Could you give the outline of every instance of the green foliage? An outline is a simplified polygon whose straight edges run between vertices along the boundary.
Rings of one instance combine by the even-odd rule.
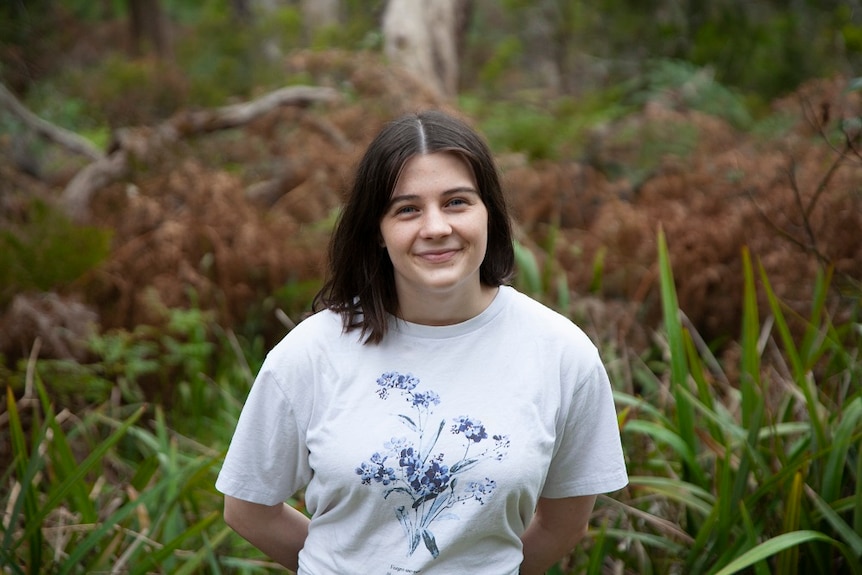
[[[806,326],[800,335],[791,329],[784,306],[777,300],[761,268],[760,280],[768,302],[770,319],[760,325],[755,273],[747,253],[743,254],[745,278],[744,311],[738,384],[731,387],[729,376],[684,321],[678,308],[666,242],[659,233],[659,264],[669,366],[660,380],[640,369],[642,394],[617,393],[625,415],[623,430],[630,459],[631,489],[638,520],[653,537],[633,537],[627,530],[604,529],[602,536],[618,540],[616,555],[639,572],[736,573],[751,567],[755,573],[862,573],[858,474],[862,433],[862,391],[853,386],[828,384],[833,380],[848,381],[859,367],[860,333],[832,325],[825,309],[829,273],[819,277],[809,318],[792,318]],[[763,369],[764,338],[775,339],[788,363],[773,370]],[[718,384],[727,399],[718,402]],[[660,508],[651,504],[657,497],[664,502]],[[667,530],[666,520],[679,527]]]
[[[789,133],[797,124],[798,118],[788,113],[778,113],[768,115],[763,117],[753,124],[749,132],[756,140],[767,144],[781,139],[781,137]]]
[[[554,128],[560,128],[554,115],[538,107],[526,106],[513,104],[509,106],[499,106],[497,111],[499,115],[486,118],[483,122],[483,128],[488,138],[498,149],[515,151],[524,153],[530,160],[546,159],[557,157],[562,138],[554,138]],[[515,108],[519,109],[516,114]]]
[[[27,2],[13,0],[0,3],[0,46],[7,44],[20,44],[25,43],[34,36],[44,31],[45,21],[38,16],[45,14],[47,6],[51,3],[50,0],[31,0]]]
[[[320,289],[322,285],[321,280],[308,280],[304,281],[290,281],[277,290],[273,295],[275,305],[291,318],[299,318],[308,313],[311,308],[311,303],[314,297]]]
[[[97,103],[84,99],[84,92],[80,89],[83,82],[80,71],[69,71],[53,79],[34,85],[27,95],[27,107],[41,118],[90,139],[96,147],[105,148],[108,142],[109,134],[104,124],[105,118]],[[59,100],[57,94],[68,94]]]
[[[578,98],[561,98],[555,101],[537,101],[530,104],[528,95],[522,94],[524,101],[504,100],[488,100],[476,97],[462,96],[459,105],[472,118],[477,120],[492,149],[498,152],[523,152],[530,160],[557,159],[576,157],[583,151],[590,129],[596,125],[619,118],[632,109],[631,105],[623,102],[623,90],[616,88]]]
[[[187,78],[171,63],[152,59],[130,59],[120,54],[111,54],[96,66],[74,75],[76,83],[69,91],[90,102],[99,102],[99,112],[89,112],[100,115],[109,126],[116,127],[153,124],[163,120],[189,104],[189,90]]]
[[[521,42],[516,36],[511,36],[501,39],[495,47],[491,56],[483,65],[479,72],[479,78],[481,85],[487,91],[492,91],[492,87],[502,78],[505,72],[512,69],[515,63],[523,55],[523,47]]]
[[[217,500],[211,486],[211,471],[219,455],[170,432],[159,409],[153,423],[141,423],[146,408],[133,408],[128,415],[111,414],[117,410],[106,404],[66,429],[54,410],[41,381],[36,381],[39,395],[32,412],[33,428],[29,437],[24,429],[21,410],[10,390],[6,393],[14,458],[12,469],[4,477],[4,509],[11,511],[0,524],[0,562],[12,573],[39,573],[80,574],[126,567],[126,572],[143,574],[159,567],[163,573],[202,568],[208,560],[215,564],[214,546],[229,535],[227,527],[218,525]],[[130,439],[142,457],[142,465],[131,469],[119,458],[118,443]],[[103,474],[111,467],[119,471],[119,482],[105,483]],[[87,456],[81,459],[74,454],[86,436]]]
[[[701,135],[696,125],[687,123],[671,123],[659,120],[646,120],[648,121],[624,124],[609,136],[609,146],[617,146],[627,150],[634,150],[634,156],[627,162],[615,162],[605,168],[612,177],[625,176],[636,185],[642,181],[657,168],[667,155],[685,159],[696,149]]]
[[[73,417],[65,410],[58,416],[55,406],[56,391],[68,383],[57,362],[38,361],[25,366],[28,381],[34,382],[17,402],[11,388],[7,388],[6,408],[9,423],[0,428],[0,436],[12,446],[12,465],[0,477],[0,506],[7,512],[0,524],[0,563],[12,573],[88,573],[118,569],[131,573],[264,573],[273,567],[220,521],[221,496],[213,488],[215,473],[251,382],[249,359],[258,366],[262,358],[247,358],[236,340],[228,333],[214,343],[210,339],[210,320],[201,310],[170,310],[165,331],[141,327],[133,333],[118,331],[98,337],[90,344],[100,361],[77,371],[74,385],[86,390],[109,383],[121,393],[94,400],[94,404]],[[158,403],[153,409],[141,404],[137,381],[150,375],[168,373],[176,378],[178,399],[168,414]],[[215,371],[211,360],[217,349],[234,349],[236,361]]]
[[[111,235],[109,231],[92,227],[83,227],[75,225],[59,212],[40,201],[33,201],[30,207],[28,221],[13,224],[8,229],[0,229],[0,304],[8,302],[15,293],[22,291],[51,291],[66,286],[100,263],[109,253]]]
[[[812,75],[827,76],[832,72],[829,55],[834,32],[826,21],[819,19],[813,11],[792,10],[768,11],[765,18],[758,11],[725,7],[714,17],[700,25],[694,34],[688,57],[695,65],[715,67],[719,80],[725,83],[770,99],[790,91]]]
[[[641,85],[631,98],[637,105],[652,100],[666,101],[670,105],[695,110],[724,119],[738,129],[748,129],[752,123],[752,118],[745,100],[741,95],[716,81],[710,69],[694,65],[688,62],[677,60],[659,60],[650,64],[642,77],[638,81]]]
[[[272,53],[283,53],[299,45],[301,40],[301,21],[295,8],[285,7],[273,11],[265,18],[243,26],[226,10],[211,10],[203,13],[195,23],[195,32],[183,37],[176,45],[177,66],[185,73],[189,88],[189,99],[194,105],[210,107],[225,105],[232,97],[252,97],[257,91],[282,86],[290,81],[284,77],[283,67],[279,57]]]
[[[554,227],[550,232],[541,254],[541,261],[534,252],[517,240],[514,245],[515,261],[517,273],[513,284],[520,290],[564,313],[569,308],[570,298],[570,292],[565,272],[559,267],[554,253],[558,229]]]

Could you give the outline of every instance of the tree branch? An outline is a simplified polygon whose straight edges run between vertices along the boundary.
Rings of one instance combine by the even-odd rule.
[[[100,160],[104,155],[86,139],[72,132],[51,123],[39,117],[28,110],[4,85],[0,82],[0,104],[8,109],[24,123],[27,128],[73,153],[84,156],[96,161]]]
[[[335,89],[321,87],[293,86],[279,89],[252,101],[217,108],[180,112],[168,120],[154,127],[140,127],[117,130],[108,156],[103,156],[79,171],[66,187],[61,196],[61,203],[72,220],[83,221],[88,217],[92,196],[100,189],[127,176],[130,172],[131,158],[141,161],[145,160],[151,153],[186,137],[238,127],[248,123],[276,108],[289,105],[305,106],[315,102],[335,101],[340,96]]]

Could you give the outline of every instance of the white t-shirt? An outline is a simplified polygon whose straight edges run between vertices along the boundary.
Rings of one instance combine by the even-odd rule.
[[[303,487],[311,521],[307,539],[299,557],[299,575],[515,574],[522,560],[520,536],[531,520],[539,497],[557,498],[604,493],[625,487],[627,478],[610,383],[596,348],[570,320],[505,285],[485,311],[466,322],[447,326],[424,326],[391,318],[391,328],[380,344],[362,344],[357,330],[343,334],[341,316],[326,310],[301,322],[268,355],[247,399],[216,485],[222,493],[268,506],[285,500]]]

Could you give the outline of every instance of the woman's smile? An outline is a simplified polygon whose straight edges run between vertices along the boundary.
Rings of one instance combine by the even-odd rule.
[[[430,263],[447,263],[456,257],[458,253],[459,249],[444,249],[442,250],[431,250],[419,252],[417,255]]]

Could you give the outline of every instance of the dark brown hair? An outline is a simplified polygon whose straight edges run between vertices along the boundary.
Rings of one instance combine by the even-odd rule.
[[[484,285],[499,286],[509,280],[515,267],[511,225],[495,162],[486,142],[463,121],[440,111],[426,111],[416,114],[408,114],[386,124],[369,145],[357,168],[351,190],[330,241],[328,279],[313,301],[315,310],[327,308],[342,314],[345,331],[359,329],[366,342],[379,343],[387,332],[389,314],[397,314],[398,306],[393,267],[387,252],[380,244],[380,224],[404,165],[412,156],[445,151],[458,153],[469,164],[475,177],[480,196],[488,212],[488,240],[486,254],[480,268],[480,280]]]

